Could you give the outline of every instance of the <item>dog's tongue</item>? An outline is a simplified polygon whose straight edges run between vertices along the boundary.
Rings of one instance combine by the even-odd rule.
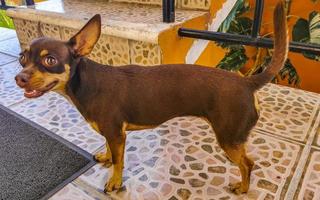
[[[35,98],[40,96],[43,95],[43,92],[35,90],[31,90],[33,91],[25,91],[24,96],[28,98]]]

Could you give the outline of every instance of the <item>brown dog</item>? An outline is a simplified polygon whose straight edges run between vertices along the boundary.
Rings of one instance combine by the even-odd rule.
[[[142,129],[155,127],[172,118],[180,116],[191,115],[205,118],[212,126],[221,147],[232,161],[240,167],[242,182],[232,185],[231,189],[238,194],[248,192],[250,177],[250,173],[254,163],[246,155],[245,145],[249,132],[258,120],[258,113],[255,104],[256,100],[254,96],[255,91],[271,80],[282,67],[287,57],[288,45],[286,19],[283,2],[280,2],[276,7],[274,13],[275,45],[274,55],[266,70],[260,74],[244,78],[234,73],[212,68],[181,64],[144,67],[130,65],[118,67],[106,66],[94,62],[84,57],[91,52],[100,35],[101,20],[99,15],[94,16],[80,31],[67,42],[59,41],[47,38],[40,38],[33,41],[30,48],[21,53],[20,62],[24,69],[16,77],[16,82],[20,87],[25,89],[25,96],[31,98],[40,96],[49,90],[59,92],[73,102],[87,121],[91,124],[93,128],[106,137],[107,141],[107,153],[101,153],[95,156],[98,161],[113,165],[113,173],[105,187],[105,191],[111,191],[120,187],[122,183],[122,173],[124,165],[125,131]]]

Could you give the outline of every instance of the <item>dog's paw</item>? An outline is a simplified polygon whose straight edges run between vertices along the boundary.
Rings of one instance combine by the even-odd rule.
[[[107,153],[105,153],[99,152],[101,153],[97,153],[94,157],[97,162],[103,163],[107,161],[108,160],[106,154]]]
[[[104,191],[105,193],[110,192],[112,192],[114,190],[119,190],[121,188],[122,182],[122,177],[120,177],[113,175],[115,176],[112,176],[110,180],[106,183]]]
[[[110,168],[113,164],[110,160],[107,160],[104,164],[104,165],[106,168]]]
[[[95,160],[100,163],[104,163],[104,164],[108,169],[111,165],[112,167],[112,162],[110,157],[105,153],[97,153],[94,157]]]
[[[247,188],[246,190],[243,186],[242,182],[238,182],[238,183],[229,184],[230,190],[234,193],[238,195],[245,193],[249,190]]]

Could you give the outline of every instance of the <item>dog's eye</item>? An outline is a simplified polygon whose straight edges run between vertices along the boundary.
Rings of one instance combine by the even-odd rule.
[[[25,64],[26,60],[26,58],[24,54],[20,54],[19,61],[21,65]]]
[[[44,58],[43,63],[46,67],[50,67],[56,64],[57,63],[57,59],[55,57],[51,56],[48,56]]]

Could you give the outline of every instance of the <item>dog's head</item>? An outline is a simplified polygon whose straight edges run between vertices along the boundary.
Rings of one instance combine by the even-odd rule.
[[[92,18],[91,18],[85,26],[67,42],[52,39],[44,37],[39,38],[32,41],[30,47],[20,53],[19,61],[23,68],[21,72],[17,74],[15,78],[17,85],[25,90],[24,97],[33,98],[38,97],[49,91],[60,91],[65,89],[66,84],[72,76],[73,73],[78,62],[81,57],[89,54],[100,37],[101,29],[101,20],[100,15],[96,15]]]

